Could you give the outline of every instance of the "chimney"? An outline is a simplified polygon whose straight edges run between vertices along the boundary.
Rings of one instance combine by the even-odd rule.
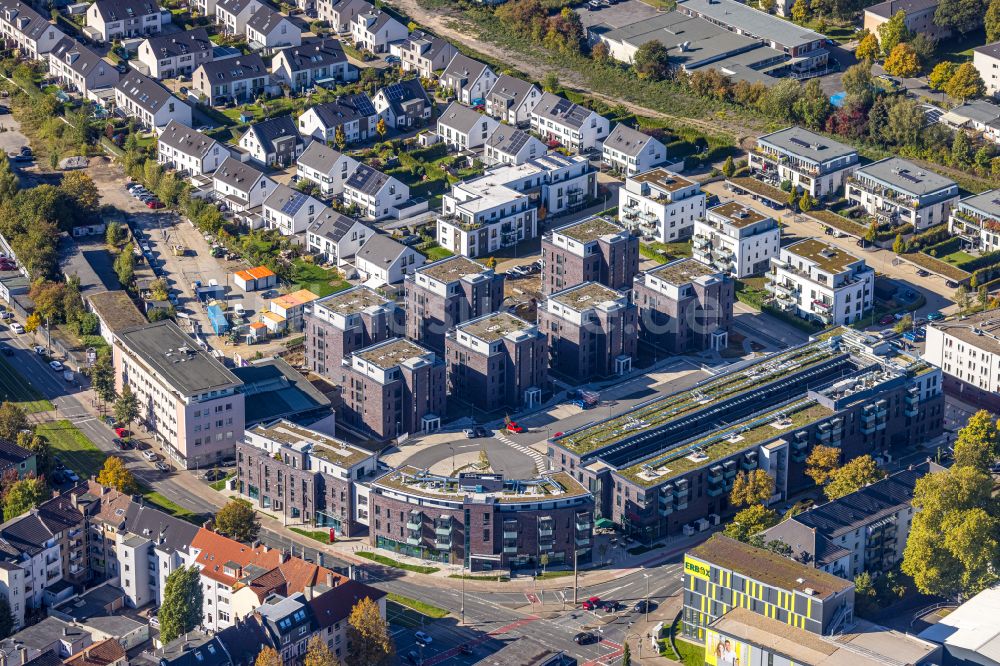
[[[69,636],[69,631],[68,627],[64,627],[62,631],[63,632],[63,636],[65,637]]]
[[[326,585],[331,588],[335,586],[333,573],[331,571],[327,571],[326,576]]]
[[[288,552],[282,550],[280,555],[279,562],[283,563],[287,562],[290,556]]]
[[[20,658],[20,662],[22,666],[28,663],[28,650],[22,647],[19,650]]]

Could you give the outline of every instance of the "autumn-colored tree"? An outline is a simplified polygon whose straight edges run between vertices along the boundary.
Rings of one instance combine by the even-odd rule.
[[[303,662],[303,666],[339,666],[339,661],[333,652],[319,634],[314,634],[307,644],[307,651]]]
[[[920,71],[920,64],[918,56],[912,47],[906,43],[899,43],[892,51],[887,58],[884,64],[884,68],[886,72],[892,75],[907,78],[916,76]]]
[[[97,477],[97,482],[103,486],[113,488],[124,494],[128,495],[135,494],[139,489],[138,484],[132,472],[126,466],[121,458],[114,456],[107,457]]]
[[[0,439],[10,442],[16,442],[18,434],[23,430],[28,429],[30,425],[26,413],[17,403],[11,402],[3,402],[0,406]]]
[[[883,53],[889,55],[898,44],[908,41],[911,35],[906,25],[906,14],[904,10],[899,10],[887,21],[879,26],[877,30],[879,42]]]
[[[729,178],[733,176],[735,172],[735,164],[731,155],[726,158],[723,164],[721,171],[723,175],[727,178]]]
[[[930,87],[935,90],[943,90],[944,88],[954,75],[957,70],[957,65],[949,61],[943,61],[934,66],[928,77],[928,82]]]
[[[26,319],[24,326],[27,333],[32,333],[39,329],[42,323],[42,317],[36,312],[32,312]]]
[[[734,480],[733,487],[730,493],[730,501],[733,506],[747,506],[765,502],[774,492],[774,479],[765,471],[759,468],[748,472],[740,471]]]
[[[878,40],[875,34],[869,32],[860,42],[855,53],[856,57],[859,61],[863,60],[872,61],[876,60],[880,54],[880,48]]]
[[[795,1],[791,9],[791,16],[793,21],[797,23],[804,23],[808,17],[810,8],[807,0],[795,0]]]
[[[946,94],[957,100],[964,100],[981,96],[985,93],[985,85],[978,71],[971,62],[965,62],[960,65],[943,89]]]
[[[260,529],[260,522],[253,507],[249,502],[239,499],[232,499],[217,512],[215,518],[215,527],[216,531],[235,540],[247,543],[255,540]]]
[[[342,124],[337,126],[334,137],[334,142],[338,149],[339,150],[343,151],[346,145],[346,136]]]
[[[387,132],[387,126],[384,118],[380,117],[376,124],[375,130],[379,135],[382,140]]]
[[[987,473],[1000,455],[1000,431],[997,420],[986,410],[981,410],[970,417],[965,427],[959,430],[954,446],[955,466],[968,466]]]
[[[779,517],[776,511],[767,508],[760,504],[756,504],[738,512],[724,529],[724,534],[747,544],[758,533],[771,527],[778,523]]]
[[[346,662],[348,666],[386,666],[392,662],[394,656],[395,648],[385,620],[381,615],[378,604],[364,596],[352,609],[348,621],[349,651]]]
[[[832,472],[829,480],[824,489],[824,493],[829,500],[837,499],[856,491],[871,483],[881,479],[886,475],[877,466],[873,458],[866,454],[853,459]]]
[[[492,256],[489,256],[484,263],[486,267],[492,270],[496,268],[497,262],[496,258]]]
[[[283,666],[283,661],[279,653],[273,647],[265,646],[258,654],[255,662],[255,666]]]
[[[833,472],[839,467],[840,463],[841,452],[839,448],[820,445],[816,445],[810,453],[806,461],[806,474],[818,485],[824,485],[830,479]]]

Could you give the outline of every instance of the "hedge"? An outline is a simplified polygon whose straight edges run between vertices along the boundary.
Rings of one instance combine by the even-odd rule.
[[[868,228],[861,224],[828,210],[814,210],[805,214],[821,223],[837,229],[854,237],[862,238],[866,235]]]
[[[961,239],[958,237],[951,237],[921,250],[925,253],[935,257],[945,256],[961,249]]]
[[[969,273],[944,261],[935,258],[921,252],[916,252],[900,256],[905,260],[951,280],[962,281],[969,278]]]
[[[1000,250],[981,255],[969,261],[964,262],[960,267],[969,272],[975,272],[980,269],[994,266],[1000,262]]]
[[[909,247],[916,251],[939,243],[949,238],[950,234],[946,225],[942,224],[933,227],[913,236],[909,242]]]

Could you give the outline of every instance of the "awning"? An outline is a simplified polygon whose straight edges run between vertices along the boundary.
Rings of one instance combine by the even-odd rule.
[[[599,518],[595,523],[595,527],[599,529],[609,529],[614,528],[615,524],[612,520],[605,518]]]
[[[385,283],[381,278],[377,276],[373,276],[364,282],[364,286],[368,287],[374,290],[382,287]]]

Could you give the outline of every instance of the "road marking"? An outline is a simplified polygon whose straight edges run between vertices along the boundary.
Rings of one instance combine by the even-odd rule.
[[[525,593],[525,598],[532,604],[540,603],[538,596],[532,593]]]
[[[494,437],[505,444],[516,450],[529,456],[535,463],[536,468],[539,473],[543,472],[547,467],[547,461],[545,455],[532,448],[524,446],[513,441],[508,438],[500,431],[496,431]]]
[[[471,647],[475,647],[490,640],[491,638],[508,633],[528,624],[540,620],[538,616],[531,615],[504,626],[500,627],[464,644]],[[457,646],[452,648],[423,661],[423,666],[433,666],[461,653],[461,647]]]

